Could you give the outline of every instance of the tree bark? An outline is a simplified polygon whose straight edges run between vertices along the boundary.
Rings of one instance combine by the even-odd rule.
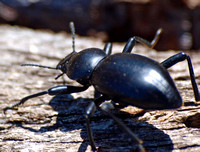
[[[12,110],[8,110],[5,115],[1,112],[0,115],[0,151],[54,151],[68,152],[75,151],[91,151],[88,140],[85,124],[84,112],[89,103],[93,101],[94,90],[91,86],[89,89],[83,92],[53,97],[46,95],[28,100],[27,102]],[[63,33],[55,33],[29,29],[18,27],[4,26],[0,26],[0,53],[0,74],[1,72],[0,80],[1,84],[0,91],[0,98],[1,110],[8,106],[16,103],[25,96],[46,90],[51,87],[63,84],[79,85],[78,83],[71,80],[65,76],[55,80],[54,78],[61,73],[59,71],[34,67],[21,67],[20,65],[24,63],[35,63],[55,67],[59,61],[72,51],[71,45],[72,45],[71,35]],[[123,109],[119,112],[114,112],[118,117],[123,120],[128,127],[143,141],[143,145],[147,151],[200,151],[200,102],[195,102],[188,70],[187,62],[183,61],[170,68],[169,71],[182,97],[184,104],[181,108],[173,110],[151,111],[146,111],[130,106]],[[98,151],[132,151],[136,150],[136,145],[132,142],[128,135],[121,131],[113,120],[98,110],[97,111],[91,121],[92,129],[94,133],[94,137]],[[166,52],[157,52],[140,45],[137,45],[132,52],[147,56],[160,62],[177,53],[177,51],[170,50]],[[76,37],[76,50],[79,51],[86,48],[92,47],[103,48],[104,44],[100,40],[91,38]],[[189,54],[192,60],[196,77],[197,83],[200,84],[200,71],[199,52],[185,52]],[[121,52],[125,44],[113,43],[113,53]]]

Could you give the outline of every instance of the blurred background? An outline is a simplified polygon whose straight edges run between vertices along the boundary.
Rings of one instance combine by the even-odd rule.
[[[70,32],[68,25],[71,20],[75,23],[76,33],[82,36],[91,36],[100,38],[105,42],[125,42],[132,36],[136,35],[144,38],[150,40],[154,37],[155,33],[158,28],[163,28],[163,33],[159,42],[154,49],[161,50],[167,50],[171,49],[178,50],[200,50],[200,0],[0,0],[0,24],[21,25],[36,29],[49,29],[55,31],[55,32],[64,31]]]

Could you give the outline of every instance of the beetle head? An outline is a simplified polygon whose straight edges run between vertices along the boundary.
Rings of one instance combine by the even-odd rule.
[[[72,46],[73,52],[68,55],[64,58],[57,64],[56,69],[58,69],[62,71],[63,72],[54,79],[57,79],[61,76],[66,73],[67,69],[67,65],[72,56],[76,54],[75,47],[75,29],[74,24],[73,22],[69,22],[71,23],[69,24],[72,35]]]
[[[69,54],[64,58],[57,64],[56,69],[60,70],[63,72],[61,74],[56,77],[57,80],[60,76],[61,76],[66,73],[67,69],[67,65],[72,56],[76,54],[76,53],[74,50],[73,52]]]
[[[89,49],[85,49],[75,54],[72,54],[69,59],[69,60],[66,61],[64,65],[66,67],[62,68],[66,70],[67,71],[64,71],[69,78],[78,82],[83,85],[89,85],[90,78],[95,68],[102,59],[106,57],[106,55],[104,51],[98,48],[87,48]]]

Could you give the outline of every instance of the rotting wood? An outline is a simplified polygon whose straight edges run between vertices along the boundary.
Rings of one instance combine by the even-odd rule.
[[[88,143],[84,117],[83,115],[86,107],[92,101],[93,93],[93,87],[84,92],[75,94],[52,97],[47,95],[30,100],[26,103],[15,110],[9,110],[6,115],[0,114],[0,151],[67,151],[90,151],[90,147]],[[25,96],[34,93],[45,90],[51,87],[63,83],[63,79],[53,80],[59,73],[59,71],[28,67],[21,67],[20,64],[25,63],[38,63],[55,67],[59,60],[67,54],[71,52],[71,35],[67,35],[63,33],[58,34],[40,31],[36,31],[24,28],[5,26],[0,26],[0,54],[0,80],[1,84],[0,91],[0,98],[1,110],[7,106],[15,103]],[[122,118],[125,122],[144,143],[143,144],[147,151],[200,151],[200,124],[199,120],[200,110],[200,106],[199,102],[194,102],[194,98],[188,72],[187,61],[178,64],[169,69],[170,74],[174,79],[184,101],[185,105],[178,110],[156,111],[145,112],[142,110],[131,107],[127,107],[117,114],[118,117]],[[99,148],[99,151],[133,151],[135,146],[110,118],[97,111],[91,122],[96,144]],[[176,53],[176,51],[158,52],[139,45],[135,47],[134,52],[150,57],[160,62]],[[104,44],[99,39],[76,37],[76,50],[79,50],[90,47],[104,48]],[[199,52],[188,52],[191,57],[197,79],[197,83],[200,84],[200,67]],[[113,52],[120,52],[124,45],[115,43],[113,48]],[[64,76],[65,83],[70,84],[79,85],[78,84]]]

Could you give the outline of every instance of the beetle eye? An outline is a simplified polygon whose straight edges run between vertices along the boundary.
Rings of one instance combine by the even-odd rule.
[[[62,68],[61,65],[56,65],[58,66],[55,68],[60,69]]]
[[[64,74],[65,73],[67,72],[67,68],[66,67],[68,63],[72,56],[73,56],[77,53],[74,51],[68,55],[60,61],[56,67],[56,69],[57,69],[61,70]]]
[[[68,63],[68,61],[66,61],[65,64],[61,65],[61,68],[62,72],[66,73],[67,69],[66,66]]]

